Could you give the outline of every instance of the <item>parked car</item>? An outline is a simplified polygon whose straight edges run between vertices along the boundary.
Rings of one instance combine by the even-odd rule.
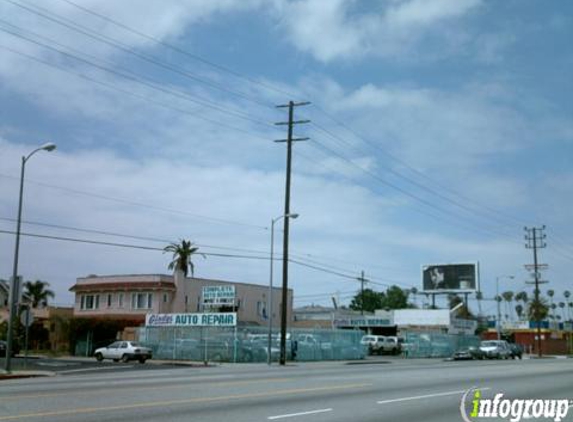
[[[384,350],[385,339],[384,336],[372,335],[366,335],[362,337],[360,342],[363,346],[367,347],[368,353],[369,355],[377,354],[381,354]]]
[[[512,359],[516,359],[517,358],[522,359],[523,352],[523,348],[524,347],[519,344],[514,343],[510,343],[509,345],[510,349],[510,355]]]
[[[389,337],[385,337],[385,340],[383,345],[383,349],[385,353],[390,353],[396,355],[401,353],[402,345],[402,339],[399,338],[395,336],[387,336]]]
[[[111,359],[116,362],[120,361],[125,362],[132,360],[137,360],[143,364],[148,359],[152,359],[152,349],[145,347],[134,341],[116,341],[106,347],[96,349],[94,353],[96,360],[101,361],[104,359]]]
[[[4,357],[6,356],[7,346],[7,342],[2,340],[0,340],[0,357]],[[13,341],[12,348],[12,352],[11,356],[13,357],[19,353],[20,349],[17,343]]]
[[[478,347],[471,346],[469,347],[464,347],[459,349],[454,353],[453,358],[455,360],[481,360],[485,358],[485,353]]]
[[[480,348],[488,359],[506,359],[510,358],[511,354],[510,348],[508,343],[504,340],[487,340],[481,342]]]

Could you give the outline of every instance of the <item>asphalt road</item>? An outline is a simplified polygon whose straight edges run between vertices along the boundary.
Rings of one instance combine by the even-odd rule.
[[[464,362],[449,362],[425,360],[396,360],[388,364],[371,363],[348,365],[339,362],[298,364],[285,367],[245,364],[205,368],[156,366],[153,371],[140,369],[121,372],[101,368],[66,376],[1,381],[0,386],[0,421],[80,421],[84,422],[99,421],[209,421],[287,421],[300,422],[337,421],[461,421],[460,403],[463,392],[475,386],[480,387],[484,398],[503,392],[506,398],[573,399],[573,359],[548,359],[542,360]],[[573,421],[572,408],[564,420]]]

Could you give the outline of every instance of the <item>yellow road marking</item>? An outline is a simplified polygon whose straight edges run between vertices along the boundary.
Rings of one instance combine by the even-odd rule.
[[[32,395],[20,395],[12,397],[0,397],[0,401],[14,401],[41,398],[49,398],[63,396],[67,397],[72,395],[76,396],[87,395],[104,392],[115,393],[112,389],[113,385],[112,386],[98,389],[91,389],[88,391],[75,392],[57,393],[48,393]],[[223,384],[226,386],[258,384],[265,382],[284,382],[292,379],[287,378],[274,378],[269,379],[263,379],[248,381],[221,381],[208,383],[208,385],[216,385]],[[155,386],[137,387],[126,387],[131,391],[156,390],[176,389],[181,388],[182,383],[181,384],[173,385],[159,387]],[[121,390],[124,386],[120,385],[116,387]],[[206,385],[203,381],[200,386],[204,386]]]
[[[104,407],[80,408],[54,411],[6,416],[1,416],[0,421],[57,416],[93,413],[118,410],[125,410],[143,408],[162,407],[172,405],[198,403],[205,403],[229,400],[244,399],[276,396],[279,395],[290,395],[313,392],[363,388],[374,385],[370,383],[364,384],[353,384],[325,387],[279,390],[271,392],[265,392],[249,394],[232,395],[219,397],[210,397],[162,401],[138,403]]]

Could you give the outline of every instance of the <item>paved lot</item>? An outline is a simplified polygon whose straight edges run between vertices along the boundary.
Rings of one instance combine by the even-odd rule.
[[[0,421],[80,421],[85,422],[118,421],[228,421],[247,422],[285,419],[304,422],[327,421],[460,421],[460,402],[463,392],[475,385],[484,389],[484,396],[500,392],[511,398],[573,398],[573,361],[565,359],[542,360],[459,362],[448,362],[432,360],[393,360],[388,364],[369,363],[358,365],[349,365],[339,362],[301,363],[282,367],[253,364],[206,367],[168,367],[161,365],[135,365],[134,369],[124,370],[115,365],[119,372],[103,369],[114,365],[91,366],[100,370],[66,373],[62,376],[2,381],[0,392]],[[572,413],[564,420],[573,422]]]

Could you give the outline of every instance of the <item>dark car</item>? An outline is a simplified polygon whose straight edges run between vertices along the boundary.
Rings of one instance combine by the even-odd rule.
[[[454,353],[453,358],[455,360],[480,360],[484,359],[485,355],[483,351],[479,348],[470,346],[471,347],[466,347],[459,349]]]
[[[512,359],[522,359],[523,351],[523,347],[519,344],[511,343],[509,344],[510,348],[510,355]]]
[[[7,343],[6,341],[0,340],[0,357],[6,357]],[[19,353],[20,349],[17,343],[15,341],[12,345],[12,352],[11,356],[13,357]]]

